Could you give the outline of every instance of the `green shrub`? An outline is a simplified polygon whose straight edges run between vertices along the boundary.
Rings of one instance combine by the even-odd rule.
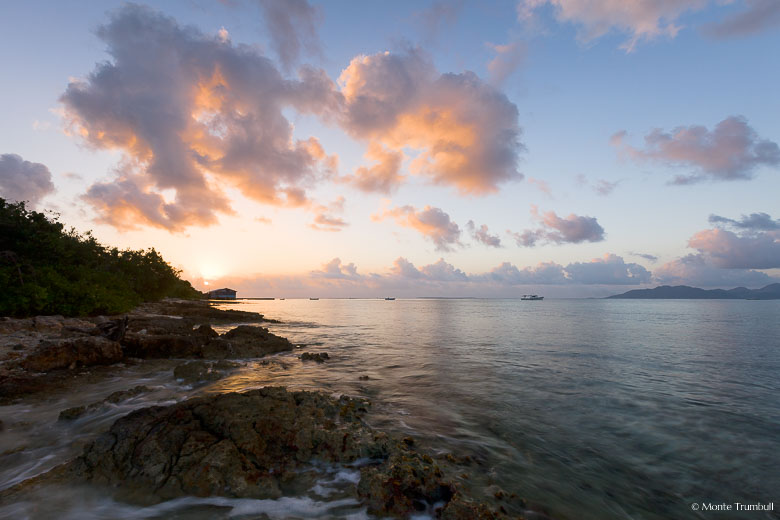
[[[186,281],[179,278],[180,271],[173,268],[152,248],[145,250],[122,250],[104,247],[90,233],[80,234],[73,229],[66,229],[57,217],[26,209],[23,202],[12,203],[0,198],[0,316],[26,316],[40,314],[58,314],[73,316],[122,313],[145,301],[154,301],[167,297],[194,299],[203,296]]]

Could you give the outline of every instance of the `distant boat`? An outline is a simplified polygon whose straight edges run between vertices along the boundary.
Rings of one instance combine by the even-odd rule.
[[[395,297],[386,297],[383,299],[390,301],[395,300]]]
[[[521,300],[525,300],[534,301],[543,300],[544,298],[543,296],[539,296],[535,294],[525,294],[527,295],[522,295]]]
[[[319,300],[319,298],[314,297],[312,297],[308,299],[312,300]]]

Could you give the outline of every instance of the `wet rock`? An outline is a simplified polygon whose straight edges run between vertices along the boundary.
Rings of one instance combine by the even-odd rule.
[[[112,404],[116,404],[121,402],[151,391],[151,389],[143,385],[139,385],[127,390],[114,392],[101,401],[89,405],[85,405],[69,408],[60,412],[58,420],[63,421],[69,421],[74,420],[88,413],[92,413]]]
[[[79,337],[48,340],[43,342],[25,358],[19,362],[21,367],[28,371],[47,372],[52,370],[78,366],[106,365],[118,362],[123,358],[122,350],[119,343],[99,336],[83,336]]]
[[[211,305],[207,302],[203,301],[172,300],[168,299],[160,302],[148,303],[144,304],[137,309],[138,313],[169,315],[178,316],[203,322],[204,321],[216,323],[233,323],[266,321],[275,322],[275,320],[266,320],[262,314],[251,312],[235,310],[220,310]]]
[[[203,357],[213,359],[234,359],[262,357],[269,354],[293,350],[294,346],[285,338],[270,333],[267,328],[257,326],[241,325],[210,341],[203,347]]]
[[[288,392],[282,388],[267,388],[240,394],[224,394],[191,400],[168,407],[153,407],[137,411],[117,421],[106,434],[101,436],[85,449],[84,455],[72,464],[72,475],[89,481],[114,487],[122,498],[133,500],[163,500],[185,495],[272,498],[280,497],[283,478],[288,478],[295,469],[315,458],[331,462],[345,462],[381,453],[370,432],[357,417],[346,419],[341,410],[354,400],[343,398],[337,400],[313,392]],[[359,400],[352,408],[365,410],[366,404]]]
[[[121,343],[123,352],[125,356],[137,358],[179,358],[202,357],[202,352],[206,339],[193,334],[190,328],[183,334],[168,333],[164,334],[154,334],[127,332]]]
[[[438,502],[447,502],[454,496],[454,489],[450,483],[445,481],[439,468],[430,457],[408,449],[407,443],[401,443],[400,448],[394,451],[382,465],[365,467],[361,471],[361,477],[358,487],[358,493],[368,505],[369,512],[380,515],[404,516],[412,511],[424,511],[428,505]]]
[[[193,383],[205,381],[214,381],[222,378],[226,376],[228,371],[240,367],[240,364],[224,360],[220,360],[216,362],[196,361],[189,362],[175,367],[174,372],[174,377],[182,380],[187,383]]]
[[[329,355],[325,352],[320,353],[316,353],[304,352],[300,357],[301,361],[314,361],[318,363],[322,363],[326,360],[329,359]]]

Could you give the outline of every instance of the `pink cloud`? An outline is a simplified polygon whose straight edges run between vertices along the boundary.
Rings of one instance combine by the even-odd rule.
[[[466,227],[473,239],[487,246],[494,247],[501,247],[501,239],[496,235],[492,235],[489,233],[488,226],[484,224],[477,228],[473,221],[469,220]]]
[[[571,214],[566,217],[559,217],[553,210],[541,214],[536,206],[532,206],[531,212],[532,216],[541,226],[536,229],[527,229],[520,233],[509,231],[519,246],[532,247],[540,243],[553,243],[557,244],[568,243],[595,242],[604,240],[604,231],[595,217],[581,216]]]
[[[372,220],[379,221],[392,217],[399,225],[416,230],[435,244],[438,251],[450,251],[455,246],[460,244],[459,240],[461,231],[457,224],[452,221],[447,213],[438,208],[427,206],[420,210],[408,205],[385,210],[372,216]]]
[[[654,280],[658,283],[672,285],[687,285],[712,288],[712,287],[731,288],[739,286],[758,287],[779,281],[763,272],[751,269],[728,269],[716,266],[704,254],[691,254],[675,260],[668,262],[653,271]]]
[[[776,167],[780,165],[780,148],[775,142],[761,139],[743,117],[731,116],[718,123],[712,131],[702,126],[677,127],[669,133],[657,128],[645,136],[645,149],[634,147],[625,142],[626,131],[618,132],[612,136],[611,143],[623,153],[638,161],[658,162],[672,166],[693,168],[695,172],[688,175],[677,176],[673,181],[674,184],[687,184],[708,180],[744,180],[751,179],[756,168],[760,166]]]
[[[707,5],[708,0],[520,0],[517,7],[520,20],[527,20],[533,17],[535,11],[546,5],[551,5],[559,22],[576,24],[581,27],[578,36],[583,42],[588,43],[612,31],[616,31],[628,34],[628,39],[619,46],[627,52],[632,52],[640,41],[650,41],[660,37],[674,38],[683,27],[676,22],[685,12],[701,10]]]
[[[753,235],[740,235],[724,229],[711,229],[698,232],[690,238],[688,245],[707,257],[718,268],[764,269],[780,268],[780,231],[770,231]]]
[[[486,65],[489,73],[492,84],[500,85],[520,67],[525,60],[527,53],[527,47],[523,42],[515,41],[502,45],[486,44],[497,53],[495,57]]]

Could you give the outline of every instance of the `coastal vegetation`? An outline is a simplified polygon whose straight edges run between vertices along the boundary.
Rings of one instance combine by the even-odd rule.
[[[23,202],[12,202],[0,199],[0,316],[23,316],[59,314],[67,316],[125,313],[142,302],[156,301],[166,297],[193,299],[203,296],[189,282],[180,278],[180,271],[169,265],[155,249],[134,250],[103,246],[90,232],[82,234],[60,222],[58,214],[46,214],[28,209]]]

